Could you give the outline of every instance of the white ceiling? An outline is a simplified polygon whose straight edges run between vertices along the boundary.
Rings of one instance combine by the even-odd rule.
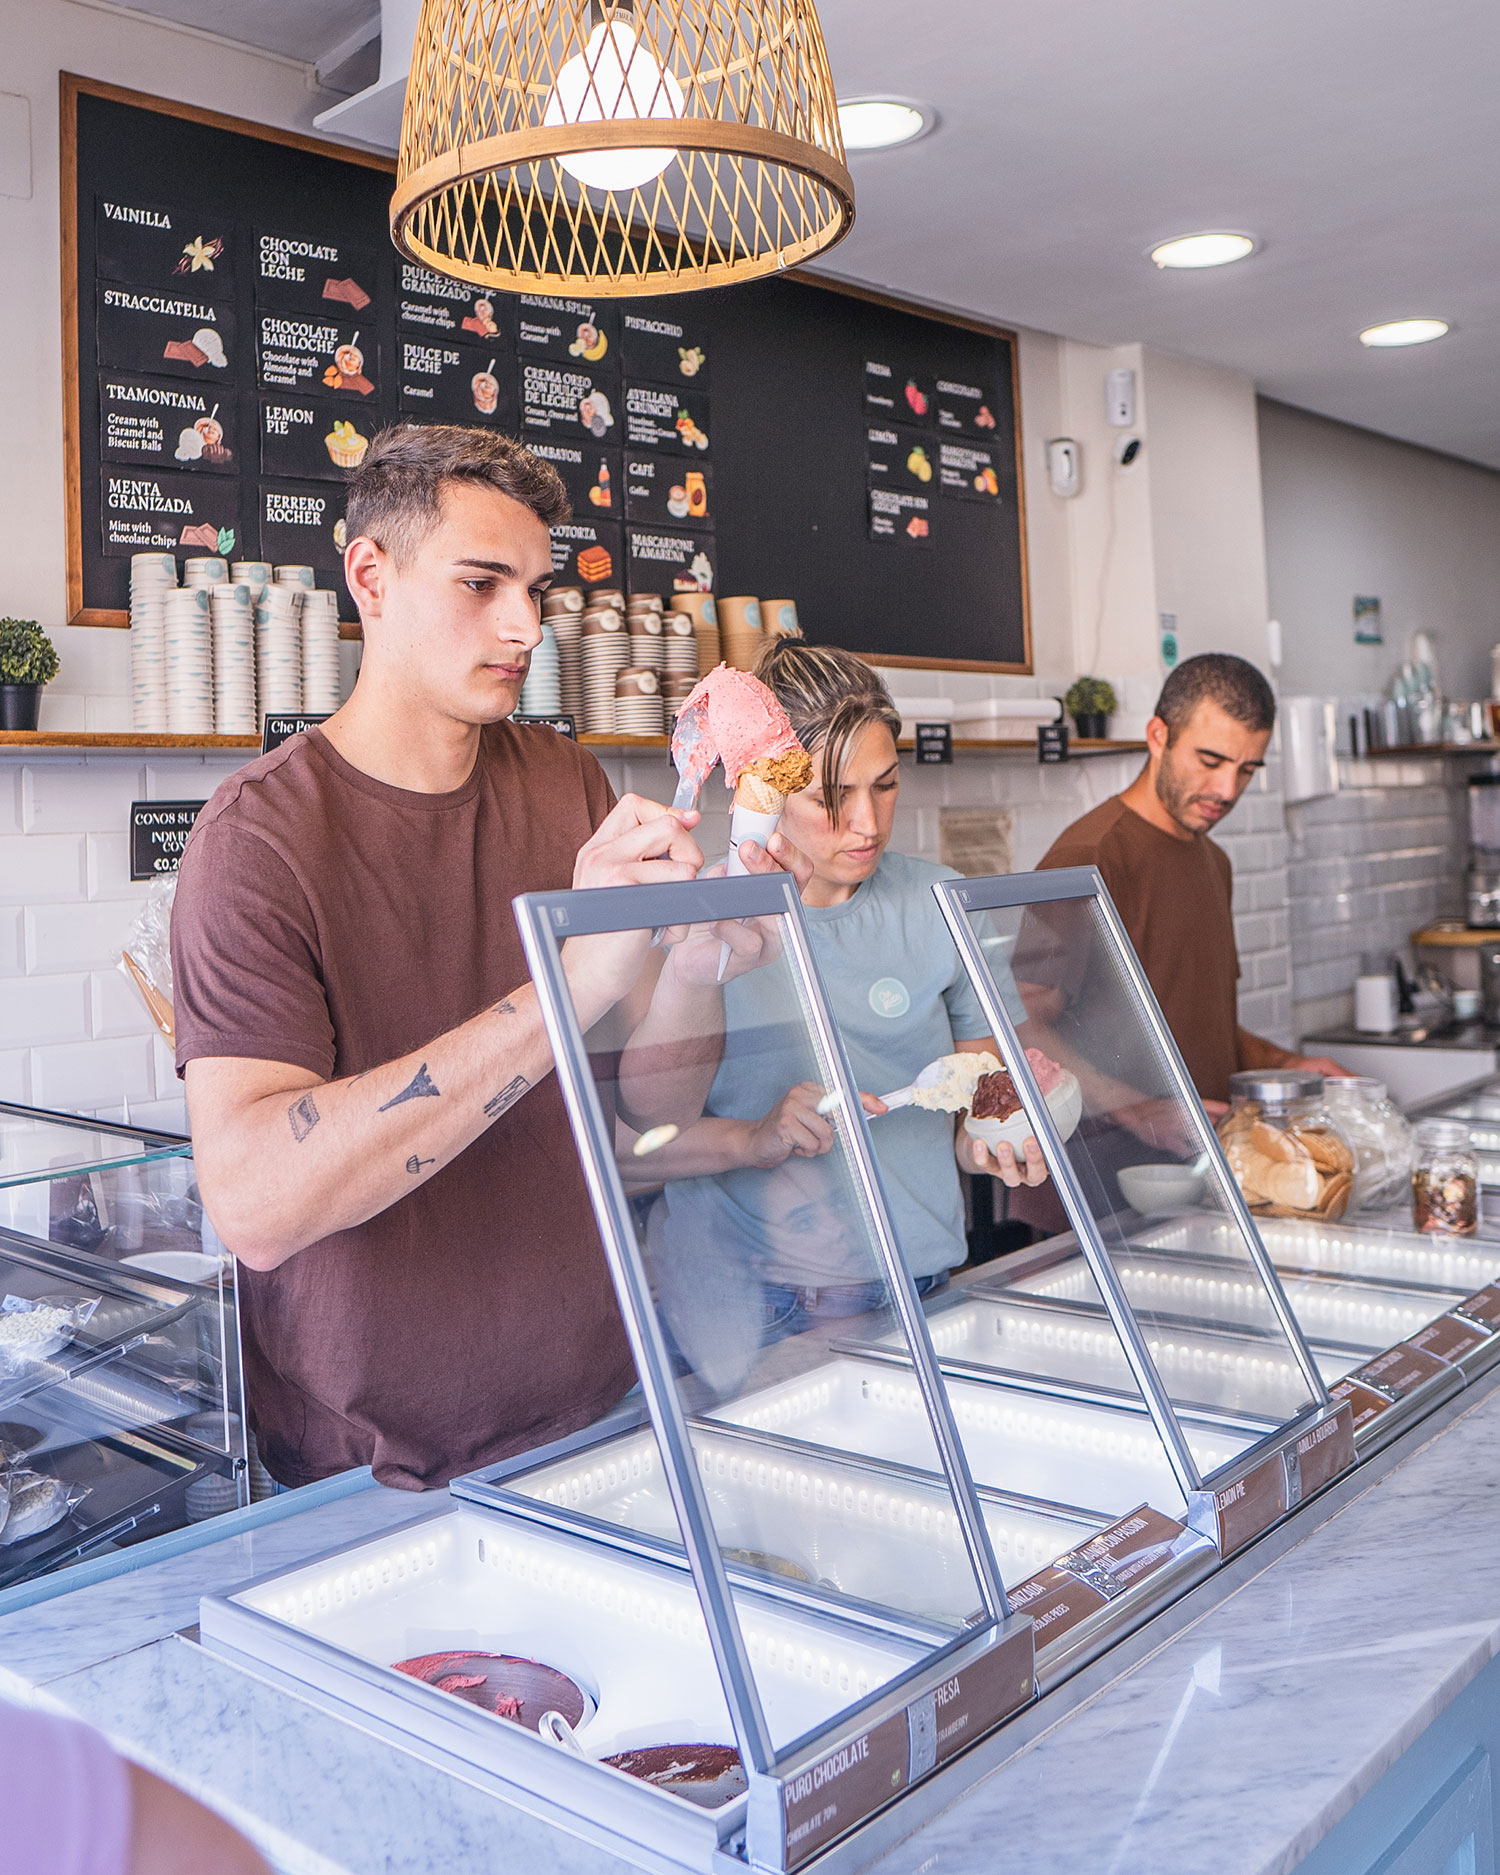
[[[857,225],[826,269],[930,301],[1098,343],[1137,341],[1245,370],[1270,396],[1500,469],[1500,13],[1491,0],[1209,0],[819,0],[839,94],[908,96],[937,107],[937,132],[904,150],[854,157]],[[368,0],[135,0],[138,6],[313,61],[347,39],[373,10]],[[1160,273],[1143,256],[1161,238],[1205,228],[1247,230],[1265,244],[1254,258],[1219,271]],[[1430,347],[1371,353],[1354,336],[1370,323],[1420,313],[1448,319],[1454,332]]]

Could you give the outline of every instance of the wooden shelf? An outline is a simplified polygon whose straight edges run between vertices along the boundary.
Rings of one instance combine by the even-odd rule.
[[[581,733],[577,739],[584,746],[626,749],[665,749],[669,745],[666,735],[635,736]],[[1007,740],[954,738],[954,752],[1038,754],[1035,738]],[[1148,745],[1142,741],[1083,740],[1069,738],[1069,756],[1118,754],[1144,751]],[[897,747],[903,751],[911,751],[915,745],[911,738],[900,738]]]
[[[227,751],[260,750],[260,736],[232,736],[122,732],[0,731],[0,749],[33,750],[69,750],[83,752],[129,751],[134,750]]]
[[[1500,753],[1500,742],[1485,741],[1465,744],[1427,744],[1409,745],[1369,750],[1360,755],[1340,755],[1341,760],[1375,760],[1391,758],[1426,758],[1449,755],[1486,757]]]

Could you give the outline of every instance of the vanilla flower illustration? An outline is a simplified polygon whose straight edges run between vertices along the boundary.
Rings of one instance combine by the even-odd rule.
[[[216,238],[211,241],[205,241],[203,237],[196,237],[183,248],[184,259],[191,263],[187,271],[213,270],[216,257],[222,250],[222,242]]]

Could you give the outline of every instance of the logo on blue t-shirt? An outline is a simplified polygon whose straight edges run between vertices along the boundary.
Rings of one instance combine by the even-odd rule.
[[[869,1006],[876,1015],[896,1020],[908,1013],[911,1007],[911,997],[906,987],[898,978],[884,977],[873,983],[868,993]]]

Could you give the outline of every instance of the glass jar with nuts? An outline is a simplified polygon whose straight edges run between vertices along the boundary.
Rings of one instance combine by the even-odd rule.
[[[1217,1128],[1226,1157],[1251,1211],[1259,1215],[1332,1221],[1342,1217],[1350,1201],[1356,1161],[1353,1149],[1325,1104],[1323,1076],[1299,1070],[1250,1070],[1231,1075],[1231,1108]]]
[[[1477,1231],[1479,1182],[1477,1158],[1471,1144],[1468,1126],[1463,1121],[1435,1119],[1422,1122],[1415,1128],[1415,1156],[1412,1174],[1413,1215],[1416,1229],[1433,1234],[1468,1235]]]

